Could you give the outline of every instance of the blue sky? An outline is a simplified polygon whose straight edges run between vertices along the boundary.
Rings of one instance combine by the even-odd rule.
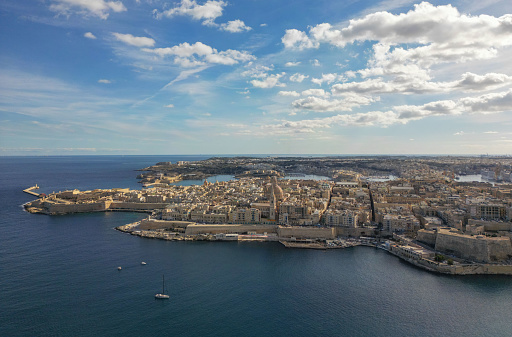
[[[1,0],[0,8],[0,155],[133,154],[512,154],[512,2],[508,0],[415,1],[399,0],[369,1],[196,0],[165,1],[149,0]]]

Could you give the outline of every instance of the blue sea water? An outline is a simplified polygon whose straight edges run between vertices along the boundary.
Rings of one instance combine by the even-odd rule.
[[[512,277],[486,276],[451,277],[429,273],[409,265],[383,251],[365,247],[325,251],[287,249],[275,243],[198,242],[169,242],[136,237],[113,230],[115,226],[135,221],[145,216],[137,213],[98,213],[56,216],[35,215],[24,212],[21,205],[33,198],[21,190],[38,183],[43,193],[74,188],[85,189],[119,187],[139,188],[134,170],[162,161],[199,160],[207,156],[76,156],[72,157],[0,157],[0,200],[1,204],[0,235],[0,336],[265,336],[512,336]],[[163,273],[171,296],[169,301],[156,301],[153,296],[161,290]]]

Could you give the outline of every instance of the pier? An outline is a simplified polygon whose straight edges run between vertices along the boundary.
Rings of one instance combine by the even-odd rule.
[[[23,190],[23,192],[27,193],[34,196],[39,197],[40,194],[32,191],[35,190],[39,189],[39,187],[36,183],[36,185]]]

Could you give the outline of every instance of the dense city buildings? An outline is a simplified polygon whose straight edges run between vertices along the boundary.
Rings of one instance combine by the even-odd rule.
[[[145,169],[139,177],[144,186],[141,190],[117,189],[85,191],[74,190],[43,195],[25,206],[28,211],[50,214],[101,211],[138,211],[152,213],[148,219],[125,226],[121,229],[142,236],[176,240],[245,240],[280,241],[289,246],[320,248],[346,247],[353,239],[385,249],[398,256],[430,270],[453,273],[502,273],[491,271],[498,266],[512,266],[512,205],[511,158],[449,157],[335,158],[214,158],[199,162],[161,163]],[[186,186],[175,184],[184,177],[210,177],[220,174],[229,174],[237,179],[211,182],[205,179],[203,183]],[[496,264],[484,270],[469,269],[466,265],[471,263]],[[482,180],[490,170],[496,174],[489,181]],[[470,179],[466,177],[483,171]]]

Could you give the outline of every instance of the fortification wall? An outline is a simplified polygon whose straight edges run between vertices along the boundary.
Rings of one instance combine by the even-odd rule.
[[[156,209],[164,209],[167,205],[167,203],[148,203],[126,202],[118,202],[116,201],[111,203],[110,208],[112,210],[148,210],[148,211]]]
[[[277,231],[279,237],[287,238],[288,237],[315,239],[317,238],[334,239],[336,236],[336,228],[328,228],[306,227],[285,227],[279,226]]]
[[[435,248],[436,250],[447,253],[451,253],[462,258],[474,261],[483,262],[494,262],[509,259],[512,255],[512,245],[509,237],[486,237],[481,235],[473,236],[463,235],[443,230],[440,230],[437,236]]]
[[[437,244],[436,243],[437,232],[435,231],[420,229],[417,233],[417,241],[419,241],[429,245],[433,247]]]
[[[143,219],[137,227],[137,229],[142,230],[168,229],[182,228],[186,228],[186,227],[191,224],[195,224],[193,222],[179,221],[153,220],[155,219]]]
[[[500,237],[498,238],[488,238],[487,242],[488,244],[488,249],[490,261],[497,261],[506,260],[512,257],[512,245],[509,237]]]
[[[93,212],[104,211],[108,209],[110,205],[111,201],[101,201],[99,202],[78,204],[74,203],[67,204],[63,203],[43,202],[42,205],[45,211],[50,214],[59,214],[74,213]]]
[[[474,261],[483,262],[489,262],[490,259],[488,251],[487,242],[484,237],[480,236],[472,237],[449,232],[447,231],[439,231],[437,237],[435,247],[436,250],[450,254],[453,254],[462,258]]]
[[[276,233],[276,225],[239,225],[235,224],[231,225],[223,224],[225,225],[203,224],[198,224],[192,223],[187,226],[185,233],[185,235],[210,234],[219,234],[223,233],[228,234],[243,234],[249,232],[254,232],[258,234],[271,233]]]
[[[370,236],[374,235],[375,230],[372,228],[356,227],[358,228],[337,227],[333,227],[335,230],[335,235],[338,236],[348,236],[353,237]]]

